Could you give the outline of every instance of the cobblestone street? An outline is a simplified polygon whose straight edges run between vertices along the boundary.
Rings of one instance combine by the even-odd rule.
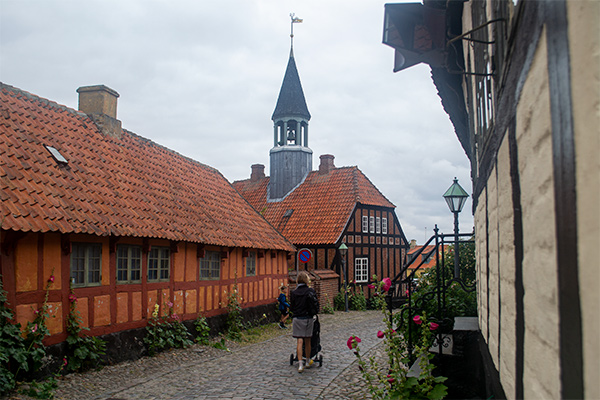
[[[59,381],[56,399],[86,399],[256,399],[363,399],[369,397],[362,378],[359,373],[355,355],[346,346],[347,339],[352,334],[361,337],[361,352],[376,351],[381,341],[376,336],[376,331],[384,326],[380,311],[352,312],[320,316],[323,364],[298,373],[296,363],[290,367],[290,354],[295,353],[295,340],[291,336],[290,330],[282,331],[282,335],[261,343],[234,348],[229,352],[206,346],[193,346],[187,349],[171,351],[132,362],[127,362],[82,374],[72,374]]]

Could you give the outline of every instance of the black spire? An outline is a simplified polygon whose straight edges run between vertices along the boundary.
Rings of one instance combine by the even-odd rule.
[[[299,76],[293,54],[293,48],[290,51],[290,56],[287,67],[275,109],[271,119],[274,121],[281,118],[300,117],[310,121],[311,117],[307,107]]]

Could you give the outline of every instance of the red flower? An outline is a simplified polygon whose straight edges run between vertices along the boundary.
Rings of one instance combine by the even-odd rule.
[[[71,303],[72,301],[72,303],[77,301],[77,297],[73,294],[70,294],[68,298]]]
[[[52,275],[51,275],[48,280],[48,282],[53,283],[55,279],[56,278]]]
[[[361,341],[361,339],[355,336],[350,336],[348,340],[347,341],[347,345],[350,350],[357,347],[358,343],[362,342]]]
[[[373,289],[377,288],[374,286],[376,285],[370,284],[366,285],[369,287],[367,288]]]
[[[432,331],[436,330],[439,326],[437,323],[431,322],[429,326],[429,329]]]
[[[377,337],[381,339],[385,336],[384,331],[383,333],[380,329],[377,333]]]
[[[390,278],[384,278],[382,282],[383,282],[383,289],[386,293],[390,288],[392,284]]]
[[[387,375],[388,381],[390,384],[394,382],[395,382],[395,378],[391,377],[391,375]]]
[[[413,319],[414,322],[418,325],[420,325],[422,322],[421,317],[418,315],[416,315]]]

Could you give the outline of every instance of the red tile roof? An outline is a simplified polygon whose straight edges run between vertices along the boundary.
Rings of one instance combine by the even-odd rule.
[[[36,96],[16,88],[0,83],[0,217],[2,229],[29,232],[54,232],[158,238],[232,247],[243,247],[292,251],[294,247],[246,202],[217,170],[188,158],[126,130],[120,139],[103,135],[88,115]],[[68,161],[68,165],[60,165],[51,155],[45,146],[55,147]]]
[[[232,184],[267,220],[294,244],[310,245],[325,244],[336,244],[343,232],[357,204],[396,208],[357,167],[342,167],[332,169],[328,174],[321,174],[317,171],[310,172],[304,182],[293,191],[284,199],[278,202],[267,202],[267,189],[270,177],[265,177],[253,182],[249,180],[237,181]],[[292,210],[290,217],[285,217],[287,210]]]

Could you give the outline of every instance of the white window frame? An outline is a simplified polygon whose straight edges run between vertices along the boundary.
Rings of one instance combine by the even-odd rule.
[[[369,265],[368,258],[364,257],[359,258],[354,258],[354,275],[356,283],[365,283],[369,281]]]
[[[367,216],[362,216],[362,232],[364,233],[368,233],[369,225],[369,217]]]
[[[388,222],[387,217],[383,217],[381,221],[382,223],[382,234],[387,234],[388,232]]]
[[[162,282],[169,281],[170,277],[170,248],[168,247],[152,246],[148,255],[148,271],[147,282]]]
[[[369,229],[370,233],[375,233],[375,218],[374,216],[370,216],[369,219]]]
[[[71,247],[70,264],[70,271],[73,287],[98,286],[101,284],[102,260],[102,243],[72,243]],[[77,267],[76,271],[73,267]]]
[[[199,280],[220,280],[221,264],[221,253],[216,251],[205,251],[204,257],[199,258]]]
[[[141,246],[126,244],[117,245],[116,254],[116,278],[118,284],[122,284],[141,283],[141,274],[142,252]],[[120,275],[120,272],[124,272],[126,276],[125,279],[119,279]]]
[[[381,219],[380,217],[376,217],[376,233],[379,234],[381,233]]]

